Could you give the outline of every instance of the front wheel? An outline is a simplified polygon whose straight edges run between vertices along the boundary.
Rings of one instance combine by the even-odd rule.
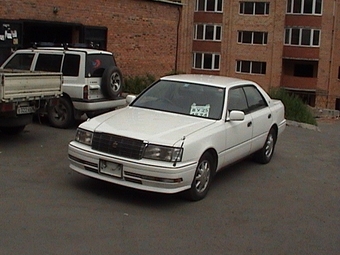
[[[190,190],[188,190],[188,196],[190,200],[197,201],[202,199],[207,195],[210,185],[212,181],[214,170],[215,172],[213,158],[210,153],[206,153],[204,154],[203,154],[198,163],[194,177],[193,181],[192,182]]]
[[[59,128],[68,128],[73,124],[74,120],[73,107],[72,102],[66,98],[62,97],[59,100],[58,104],[48,108],[48,118],[51,125],[51,126]]]
[[[274,129],[272,128],[269,132],[266,139],[265,143],[261,149],[255,153],[255,160],[260,163],[265,164],[269,163],[273,155],[275,147],[277,136],[276,138],[276,133]]]

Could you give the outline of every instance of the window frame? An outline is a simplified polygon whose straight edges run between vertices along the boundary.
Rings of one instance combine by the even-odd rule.
[[[268,32],[258,31],[251,31],[239,30],[238,33],[237,42],[240,44],[260,45],[267,45],[268,41]],[[255,43],[255,37],[256,33],[261,33],[262,35],[262,43]],[[244,36],[247,34],[245,33],[249,33],[251,38],[249,43],[244,41]]]
[[[318,16],[323,14],[323,0],[289,0],[287,1],[286,10],[286,14],[290,14],[309,15],[314,15]],[[312,1],[312,5],[311,8],[312,8],[311,12],[307,12],[306,9],[306,7],[308,3],[308,1]],[[295,10],[297,9],[301,9],[299,11]],[[320,10],[320,11],[317,10],[321,9]]]
[[[319,29],[310,28],[302,27],[287,27],[285,28],[284,37],[284,45],[290,46],[311,47],[320,47],[321,39],[321,30]],[[309,31],[309,44],[303,43],[303,39],[306,35],[305,31]],[[319,42],[315,43],[316,39]]]
[[[223,4],[224,0],[196,0],[195,7],[195,12],[211,12],[222,13],[223,11]],[[213,6],[214,4],[213,10],[208,10],[209,4],[213,3],[211,2],[214,2]]]
[[[220,42],[222,39],[222,25],[220,24],[206,24],[196,23],[194,27],[194,40],[205,41],[216,41]],[[207,31],[209,27],[211,27],[213,28],[212,33],[212,39],[208,38],[207,37],[208,31]],[[198,33],[199,35],[200,28],[202,31],[202,38],[199,38]]]
[[[192,67],[193,69],[204,70],[219,71],[220,69],[220,64],[221,58],[220,53],[216,53],[200,52],[193,52],[193,60]],[[207,68],[205,67],[208,63],[209,65],[209,55],[211,55],[211,59],[210,64],[211,64],[211,68]],[[198,65],[197,61],[201,62],[200,63],[198,66],[197,63]],[[200,56],[199,58],[197,57]]]
[[[263,61],[258,61],[240,60],[236,60],[236,68],[235,72],[238,73],[246,74],[261,75],[266,75],[267,69],[267,63]],[[259,64],[259,72],[254,72],[258,67],[255,65]],[[249,71],[246,70],[250,69],[249,70]]]
[[[270,2],[262,2],[256,1],[250,2],[244,1],[240,1],[239,10],[239,14],[241,15],[245,15],[268,16],[270,13]],[[263,10],[263,14],[262,12],[258,12],[259,6],[260,5],[264,4]],[[252,10],[252,12],[247,11],[247,8],[251,8]],[[252,5],[252,7],[249,6]]]

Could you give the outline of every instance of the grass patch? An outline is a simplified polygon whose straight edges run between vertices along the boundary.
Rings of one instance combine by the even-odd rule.
[[[285,114],[286,119],[303,123],[305,123],[313,125],[317,125],[317,122],[309,108],[298,96],[289,93],[283,89],[274,89],[270,90],[269,95],[274,99],[278,99],[282,101],[285,107]]]

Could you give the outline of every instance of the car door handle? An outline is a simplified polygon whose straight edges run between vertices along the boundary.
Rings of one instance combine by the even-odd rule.
[[[252,124],[252,122],[248,122],[247,127],[250,127]]]

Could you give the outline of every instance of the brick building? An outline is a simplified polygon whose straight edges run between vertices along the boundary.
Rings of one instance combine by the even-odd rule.
[[[142,75],[149,73],[157,76],[161,76],[174,70],[189,73],[200,73],[224,75],[254,80],[268,90],[273,87],[282,87],[300,96],[304,101],[313,106],[340,110],[340,0],[163,0],[109,0],[88,1],[42,0],[36,1],[2,0],[0,11],[0,61],[9,54],[12,49],[30,47],[32,42],[46,41],[61,43],[88,43],[93,42],[102,48],[114,52],[118,63],[124,75]]]
[[[18,0],[1,0],[0,15],[0,64],[8,56],[13,49],[30,47],[35,42],[69,43],[69,44],[94,42],[101,48],[114,52],[118,64],[124,75],[138,75],[150,73],[156,76],[160,76],[170,72],[175,69],[177,46],[178,23],[180,19],[181,4],[177,1],[163,0],[115,0],[111,1],[105,0],[90,1],[47,0],[28,1]]]
[[[254,1],[244,0],[181,0],[184,5],[180,38],[178,69],[188,73],[201,73],[225,75],[253,80],[259,83],[267,90],[273,87],[282,87],[291,92],[299,95],[304,101],[313,106],[340,110],[340,0],[258,0]]]

